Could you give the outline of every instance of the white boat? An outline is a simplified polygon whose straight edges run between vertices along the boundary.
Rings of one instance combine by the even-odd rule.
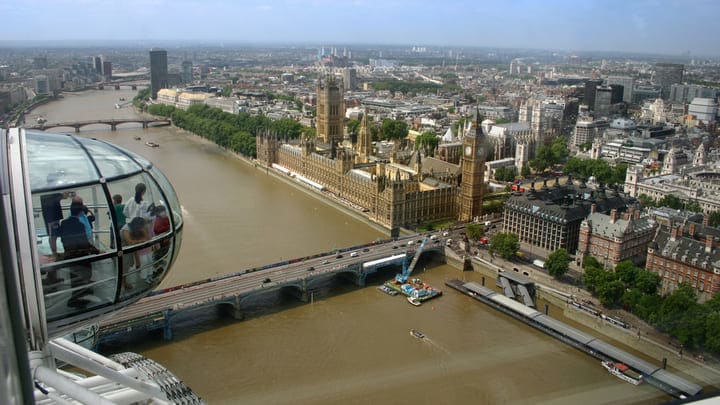
[[[421,339],[424,339],[426,336],[421,332],[417,330],[413,329],[411,329],[410,332],[411,336]]]
[[[160,145],[154,142],[151,142],[149,141],[145,143],[147,146],[152,147],[159,147]]]
[[[420,300],[414,297],[407,297],[408,302],[415,306],[419,306],[422,304]]]
[[[634,385],[640,385],[643,381],[642,376],[635,378],[624,373],[630,368],[622,363],[616,363],[608,361],[602,361],[601,363],[604,368],[611,374],[626,382],[630,383]]]

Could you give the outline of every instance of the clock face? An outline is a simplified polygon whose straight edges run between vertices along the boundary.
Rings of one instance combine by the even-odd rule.
[[[470,146],[466,146],[465,149],[465,154],[466,156],[470,156],[472,153],[472,148]]]

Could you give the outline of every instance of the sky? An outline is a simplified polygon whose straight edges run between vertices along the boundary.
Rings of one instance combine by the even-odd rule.
[[[545,49],[575,51],[610,51],[655,53],[671,55],[720,56],[717,26],[720,10],[720,0],[380,0],[129,0],[117,1],[95,0],[2,0],[0,6],[3,22],[0,26],[0,40],[34,40],[38,41],[69,40],[97,41],[118,40],[144,41],[161,40],[196,41],[226,43],[282,43],[339,45],[350,44],[381,44],[466,46]]]

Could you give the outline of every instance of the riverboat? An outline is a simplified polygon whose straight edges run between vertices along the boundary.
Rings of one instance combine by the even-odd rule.
[[[398,294],[398,291],[396,291],[384,285],[380,285],[382,286],[378,286],[377,289],[389,295],[394,296]]]
[[[625,373],[630,369],[627,365],[620,363],[616,363],[608,361],[602,361],[601,363],[604,368],[611,374],[626,382],[630,383],[634,385],[640,385],[643,381],[642,376],[635,378]]]
[[[419,306],[423,303],[417,298],[413,297],[407,297],[408,302],[413,305],[415,306]]]
[[[141,137],[137,136],[136,135],[133,139],[138,141],[141,140]]]
[[[149,141],[145,143],[146,145],[147,146],[155,148],[155,147],[159,147],[160,145],[154,142],[151,142]]]
[[[415,337],[419,339],[425,339],[425,334],[415,329],[411,329],[410,332],[411,336]]]

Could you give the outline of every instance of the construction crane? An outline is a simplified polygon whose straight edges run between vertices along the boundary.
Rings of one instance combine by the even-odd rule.
[[[405,283],[412,272],[419,259],[428,238],[424,237],[414,256],[412,260],[408,266],[404,266],[406,265],[407,261],[404,262],[403,269],[402,273],[396,275],[395,280],[399,283]]]

